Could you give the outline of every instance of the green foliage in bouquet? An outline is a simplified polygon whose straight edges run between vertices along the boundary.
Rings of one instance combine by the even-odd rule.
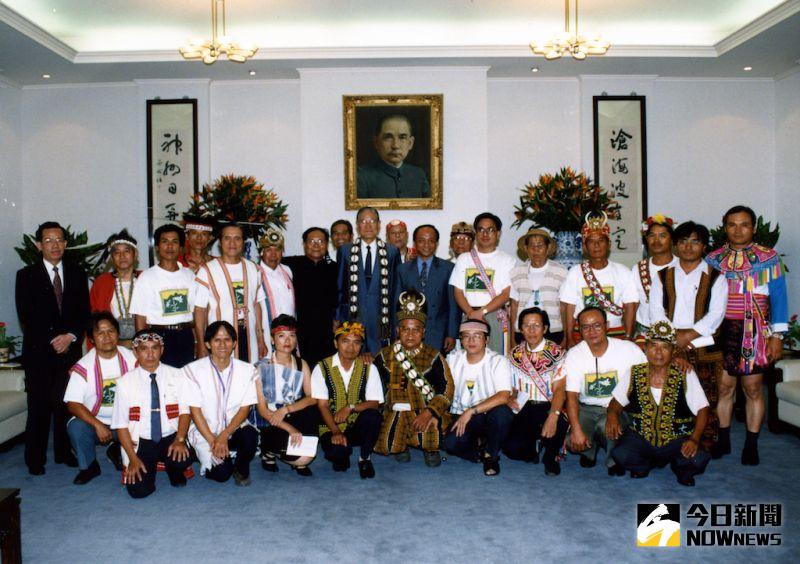
[[[105,263],[101,262],[102,252],[105,246],[104,242],[89,244],[87,231],[77,233],[73,232],[71,226],[65,226],[67,245],[64,255],[65,259],[77,263],[87,274],[90,279],[96,278],[104,269]],[[35,235],[24,234],[21,248],[15,246],[15,250],[25,265],[30,265],[41,259],[42,255],[36,246]]]
[[[758,244],[772,248],[775,248],[780,236],[780,228],[777,222],[774,231],[771,227],[771,222],[764,222],[763,216],[758,216],[754,232],[754,242]],[[711,230],[711,248],[719,248],[727,242],[727,236],[723,225],[720,225]]]
[[[605,212],[609,219],[620,219],[620,204],[611,198],[607,192],[594,183],[583,173],[578,173],[567,166],[554,175],[548,174],[541,175],[536,184],[528,183],[522,190],[518,206],[515,206],[515,218],[514,227],[521,227],[525,221],[531,221],[534,227],[545,227],[552,232],[565,231],[580,231],[586,214],[590,212],[594,213]]]
[[[273,190],[267,189],[252,176],[238,176],[230,174],[222,176],[210,184],[205,184],[193,198],[187,214],[193,216],[213,218],[221,223],[234,222],[242,224],[246,236],[258,240],[261,234],[269,227],[284,228],[288,218],[286,211],[288,206],[281,201]]]

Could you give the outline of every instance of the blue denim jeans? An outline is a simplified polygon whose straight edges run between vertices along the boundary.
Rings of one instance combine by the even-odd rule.
[[[100,444],[94,427],[76,417],[67,422],[67,431],[78,461],[79,468],[82,470],[87,469],[96,459],[95,449],[96,445]],[[117,440],[117,435],[116,431],[112,431],[113,435],[113,440]]]

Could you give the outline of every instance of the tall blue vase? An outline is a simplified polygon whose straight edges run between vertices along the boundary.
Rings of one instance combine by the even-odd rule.
[[[557,247],[555,260],[568,268],[580,263],[583,259],[582,252],[582,237],[579,231],[558,231],[553,234]]]

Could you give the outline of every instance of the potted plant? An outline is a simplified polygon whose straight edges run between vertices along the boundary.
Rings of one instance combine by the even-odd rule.
[[[90,279],[96,278],[104,269],[105,263],[102,259],[102,252],[105,247],[105,243],[99,243],[89,244],[87,231],[77,233],[73,232],[71,226],[65,227],[67,246],[63,257],[78,264],[87,274]],[[42,256],[36,245],[35,236],[24,233],[22,247],[15,247],[15,250],[25,265],[30,265],[41,260]]]
[[[558,247],[556,258],[567,266],[577,264],[582,258],[580,231],[588,213],[597,214],[604,212],[609,219],[620,219],[620,205],[604,190],[583,173],[566,167],[554,174],[542,174],[536,184],[528,183],[523,189],[515,210],[516,219],[512,226],[519,228],[526,221],[532,222],[532,227],[542,227],[548,229],[553,235]]]
[[[787,332],[784,339],[784,347],[790,350],[798,350],[797,348],[800,343],[800,323],[798,323],[798,313],[791,316]]]
[[[0,322],[0,363],[7,363],[11,357],[15,356],[17,352],[19,337],[8,336],[6,332],[6,325],[4,322]]]

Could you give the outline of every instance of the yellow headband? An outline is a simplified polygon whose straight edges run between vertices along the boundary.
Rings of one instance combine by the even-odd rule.
[[[336,330],[334,336],[335,339],[342,335],[353,334],[359,337],[363,340],[365,339],[365,328],[361,323],[357,322],[348,322],[346,321],[339,326]]]

